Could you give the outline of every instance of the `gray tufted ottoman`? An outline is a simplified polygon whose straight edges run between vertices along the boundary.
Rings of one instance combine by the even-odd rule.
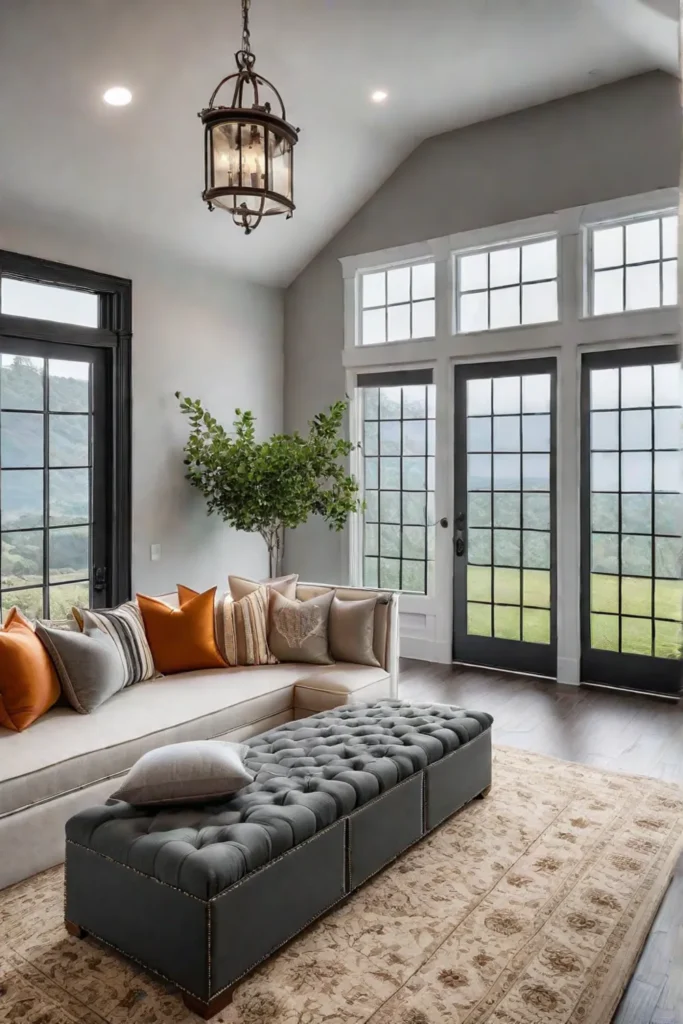
[[[233,987],[249,971],[463,805],[486,792],[491,782],[491,716],[443,705],[386,700],[371,705],[349,705],[289,723],[248,741],[247,766],[257,774],[254,782],[220,804],[149,811],[116,801],[77,814],[66,825],[66,926],[70,933],[81,937],[89,933],[180,987],[187,1006],[207,1019],[229,1003]]]

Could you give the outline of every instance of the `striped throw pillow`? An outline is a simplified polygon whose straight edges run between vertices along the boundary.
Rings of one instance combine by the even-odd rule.
[[[223,603],[222,628],[222,652],[230,666],[245,665],[263,665],[276,664],[277,660],[270,652],[267,639],[269,592],[266,586],[257,589],[238,600],[234,600],[229,594],[225,596]]]
[[[135,602],[127,602],[115,609],[99,610],[73,608],[73,614],[81,630],[99,628],[109,635],[115,643],[117,651],[124,667],[125,680],[124,687],[157,677],[151,650],[145,632],[140,610]]]

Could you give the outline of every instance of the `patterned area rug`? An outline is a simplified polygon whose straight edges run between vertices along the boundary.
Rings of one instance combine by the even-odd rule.
[[[225,1024],[484,1024],[608,1024],[635,963],[668,882],[683,836],[683,789],[654,780],[618,775],[500,747],[496,752],[493,789],[485,801],[475,801],[270,960],[236,988],[233,1004],[214,1019]],[[187,1011],[174,991],[92,940],[68,938],[62,926],[62,870],[58,867],[0,893],[0,1020],[31,1024],[188,1024],[199,1020]]]

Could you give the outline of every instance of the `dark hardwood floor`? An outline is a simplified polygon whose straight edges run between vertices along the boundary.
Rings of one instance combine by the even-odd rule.
[[[405,659],[401,660],[400,695],[416,701],[433,700],[489,711],[494,717],[494,743],[512,746],[601,768],[651,776],[683,785],[683,704],[592,688],[568,686],[486,670],[432,664]],[[683,1024],[683,856],[661,906],[613,1024]]]

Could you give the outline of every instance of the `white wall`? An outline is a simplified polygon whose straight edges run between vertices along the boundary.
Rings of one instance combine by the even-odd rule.
[[[344,338],[343,281],[339,258],[547,214],[560,210],[678,185],[680,162],[680,109],[679,82],[664,73],[654,72],[429,139],[414,152],[287,289],[285,304],[285,427],[303,429],[315,412],[344,395],[345,377],[342,361]],[[286,567],[310,579],[347,582],[348,569],[344,539],[315,520],[287,536]]]
[[[17,221],[7,213],[0,216],[0,248],[16,251],[133,279],[133,374],[132,561],[133,589],[154,594],[173,589],[178,581],[199,589],[224,584],[229,572],[260,576],[267,574],[267,555],[261,537],[236,533],[215,518],[207,518],[203,498],[185,481],[182,450],[190,426],[180,413],[174,394],[177,389],[206,403],[214,416],[226,425],[231,424],[236,406],[253,410],[260,435],[283,429],[283,296],[280,290],[236,282],[199,268],[169,261],[161,254],[94,239],[79,238],[60,229],[48,230]],[[150,561],[150,544],[161,543],[162,560]],[[236,230],[226,217],[225,232]]]

